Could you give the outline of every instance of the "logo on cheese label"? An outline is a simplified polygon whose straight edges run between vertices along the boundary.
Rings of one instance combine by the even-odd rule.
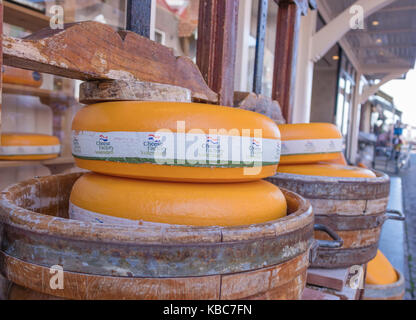
[[[113,154],[114,150],[114,149],[109,140],[108,136],[106,136],[102,134],[100,134],[98,140],[97,139],[96,144],[98,147],[97,154]]]
[[[280,157],[280,139],[265,139],[261,137],[261,130],[252,134],[248,128],[242,135],[236,135],[234,130],[228,135],[222,130],[220,135],[214,130],[208,134],[203,130],[193,129],[185,133],[178,133],[166,129],[155,132],[110,132],[72,131],[72,138],[73,156],[89,160],[98,160],[129,163],[154,163],[164,165],[211,167],[254,167],[277,164]]]

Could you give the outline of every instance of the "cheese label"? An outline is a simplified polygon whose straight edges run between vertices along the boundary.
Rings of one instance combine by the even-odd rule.
[[[129,163],[152,163],[164,165],[202,167],[247,167],[273,165],[278,164],[280,159],[281,141],[277,139],[265,139],[258,137],[212,134],[206,134],[202,131],[195,130],[191,133],[175,133],[168,130],[155,132],[107,132],[77,131],[73,130],[72,135],[72,152],[75,157],[88,160],[98,160]]]
[[[3,156],[8,156],[29,155],[38,155],[59,154],[60,152],[60,145],[43,145],[39,146],[0,146],[0,155]]]
[[[311,139],[309,140],[290,140],[282,141],[281,150],[281,156],[297,155],[320,154],[343,152],[343,139]]]

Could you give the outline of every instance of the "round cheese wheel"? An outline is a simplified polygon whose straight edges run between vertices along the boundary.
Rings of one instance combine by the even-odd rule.
[[[362,168],[351,166],[345,166],[333,164],[325,164],[321,163],[319,164],[311,164],[289,165],[280,165],[278,169],[278,173],[285,173],[302,175],[317,176],[331,177],[370,178],[376,178],[376,175],[370,170]]]
[[[338,164],[339,165],[347,166],[348,164],[345,158],[343,153],[338,153],[336,158],[335,158],[332,160],[330,160],[319,162],[318,163]],[[359,164],[358,166],[360,166]]]
[[[375,258],[368,263],[367,265],[366,284],[377,285],[385,285],[394,283],[398,281],[398,277],[396,272],[394,268],[388,260],[383,254],[380,250],[378,250]]]
[[[54,136],[39,134],[11,133],[4,133],[1,135],[0,154],[0,160],[42,160],[56,158],[60,152],[60,143],[58,138]]]
[[[335,125],[328,123],[305,123],[300,124],[286,124],[278,125],[280,130],[282,143],[280,164],[289,164],[312,163],[322,161],[334,160],[338,158],[343,149],[343,144],[342,135]]]
[[[163,102],[125,102],[107,102],[86,106],[77,113],[72,123],[72,148],[76,163],[79,167],[104,174],[154,180],[198,182],[235,182],[256,180],[274,175],[280,158],[280,134],[277,125],[266,116],[253,112],[227,107],[193,103]]]
[[[6,66],[3,66],[2,71],[3,75],[3,82],[6,83],[24,85],[34,87],[40,87],[42,84],[42,76],[39,72]]]
[[[69,213],[71,219],[101,223],[131,225],[140,224],[144,221],[149,222],[182,225],[207,226],[230,226],[256,224],[277,219],[286,216],[287,206],[284,195],[277,186],[263,180],[253,182],[218,184],[203,184],[176,182],[169,182],[133,179],[109,176],[93,173],[87,173],[77,180],[73,187],[70,197],[70,208]]]

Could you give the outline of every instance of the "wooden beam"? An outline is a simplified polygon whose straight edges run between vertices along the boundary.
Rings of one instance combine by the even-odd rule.
[[[327,53],[330,48],[343,38],[346,33],[351,30],[350,22],[351,20],[350,6],[341,13],[330,21],[325,21],[328,23],[315,34],[312,40],[313,44],[311,52],[311,59],[316,62]],[[373,13],[390,4],[396,0],[382,0],[376,1],[358,0],[353,4],[363,7],[364,17],[368,17]]]
[[[416,32],[416,28],[403,28],[401,29],[383,29],[371,30],[367,29],[363,30],[358,30],[357,29],[356,34],[362,36],[360,35],[377,34],[383,35],[386,34],[407,33],[414,33]]]
[[[152,1],[150,0],[127,0],[126,29],[132,31],[140,35],[145,37],[150,38],[151,13],[151,9]]]
[[[378,12],[393,12],[408,11],[412,11],[416,10],[416,6],[412,5],[414,6],[410,6],[394,7],[390,7],[382,9]]]
[[[4,18],[4,22],[21,27],[28,30],[32,31],[37,31],[43,28],[49,27],[50,18],[44,14],[36,11],[7,1],[3,1]]]
[[[294,89],[299,32],[301,15],[307,7],[308,1],[274,0],[279,4],[278,12],[276,34],[274,69],[272,95],[272,99],[278,101],[282,109],[283,115],[287,122],[291,123],[294,99]]]
[[[64,30],[58,30],[44,29],[23,39],[8,37],[3,38],[3,54],[4,64],[8,65],[81,80],[104,80],[108,79],[135,80],[173,85],[191,89],[193,99],[213,102],[217,102],[217,95],[208,87],[196,65],[188,57],[177,57],[173,54],[173,50],[130,31],[115,32],[110,26],[91,21],[65,25]]]
[[[257,24],[256,45],[255,54],[254,71],[253,88],[253,92],[257,94],[261,94],[262,88],[262,79],[264,60],[264,50],[265,38],[267,23],[268,0],[258,0],[258,9]]]
[[[2,45],[0,48],[0,146],[1,144],[2,122],[2,81],[2,76],[3,62],[3,58]],[[3,43],[3,4],[2,0],[0,0],[0,42]]]
[[[201,0],[199,7],[198,36],[197,49],[197,64],[205,80],[210,88],[218,94],[219,104],[229,106],[233,105],[235,63],[237,31],[238,0]]]

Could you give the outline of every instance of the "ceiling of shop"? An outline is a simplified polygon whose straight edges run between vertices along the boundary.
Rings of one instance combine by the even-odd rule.
[[[368,79],[379,79],[387,74],[399,69],[409,69],[414,67],[416,56],[416,0],[396,0],[396,1],[371,15],[365,21],[365,30],[352,30],[347,33],[345,39],[354,55]],[[335,17],[355,3],[357,0],[321,0],[317,3],[330,10],[328,13],[331,18]]]

